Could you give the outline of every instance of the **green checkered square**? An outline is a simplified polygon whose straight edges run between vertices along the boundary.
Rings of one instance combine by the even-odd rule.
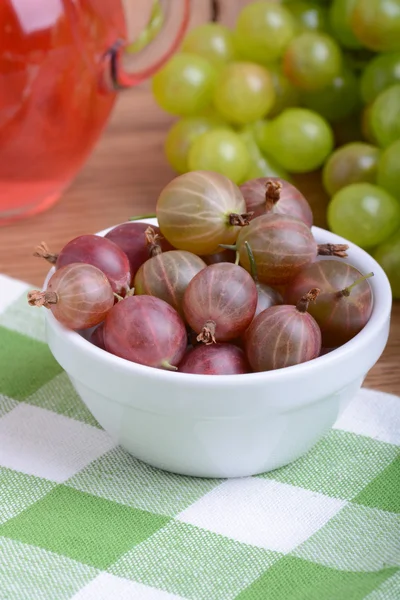
[[[132,547],[146,539],[168,522],[169,518],[125,506],[72,489],[63,485],[59,485],[42,499],[34,504],[19,515],[0,526],[0,535],[43,548],[89,565],[104,569]]]
[[[0,378],[0,393],[18,400],[23,400],[49,381],[62,370],[53,357],[47,345],[13,331],[0,326],[0,363],[1,367]]]
[[[26,403],[40,407],[85,423],[96,427],[100,427],[96,420],[86,407],[76,392],[66,373],[62,372],[25,399]]]
[[[27,304],[27,291],[18,297],[6,310],[2,315],[0,311],[0,325],[34,339],[45,342],[44,311],[48,309],[34,309]]]
[[[374,572],[354,572],[342,571],[334,569],[291,556],[286,556],[263,574],[259,579],[237,596],[237,600],[364,600],[368,594],[397,572],[397,568],[389,568]]]
[[[351,571],[376,571],[394,566],[400,567],[400,516],[395,514],[375,509],[349,504],[338,513],[323,527],[295,550],[293,554],[299,557],[337,569]]]
[[[69,600],[90,581],[95,578],[98,572],[95,568],[72,560],[64,556],[14,540],[0,537],[0,600]]]
[[[172,521],[164,528],[120,558],[108,571],[115,575],[143,583],[189,599],[198,600],[232,600],[244,589],[282,557],[278,553],[250,546],[184,523]]]
[[[115,448],[100,457],[70,479],[65,483],[76,489],[100,496],[116,502],[152,512],[167,515],[173,517],[197,500],[221,482],[219,480],[185,477],[166,472],[153,468],[134,458],[121,448]]]
[[[399,451],[397,447],[374,439],[338,430],[331,430],[331,432],[312,448],[307,454],[296,461],[278,470],[263,474],[261,477],[275,480],[318,492],[334,497],[349,500],[353,498],[394,460]]]
[[[397,449],[397,455],[396,459],[354,498],[354,502],[372,507],[380,508],[384,510],[400,513],[400,449]]]
[[[0,467],[0,524],[4,523],[20,513],[28,507],[48,494],[56,485],[56,484],[48,480],[26,474],[6,468]]]

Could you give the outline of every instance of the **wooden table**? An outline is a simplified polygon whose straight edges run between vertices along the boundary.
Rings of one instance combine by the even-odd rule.
[[[109,125],[88,163],[63,197],[52,209],[38,216],[0,229],[0,272],[28,281],[37,286],[41,284],[48,269],[47,263],[32,256],[33,247],[44,239],[56,252],[69,240],[81,234],[94,232],[125,220],[131,216],[153,212],[158,194],[162,188],[174,175],[167,163],[163,153],[163,143],[171,118],[163,113],[155,104],[147,86],[121,94]],[[378,363],[370,372],[366,381],[367,386],[400,395],[400,303],[394,306],[390,338],[386,350]],[[299,186],[306,190],[307,196],[313,207],[318,225],[324,225],[326,198],[316,178],[307,176],[298,179]]]

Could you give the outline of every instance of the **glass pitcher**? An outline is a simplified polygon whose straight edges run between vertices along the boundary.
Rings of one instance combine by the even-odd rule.
[[[189,15],[189,0],[0,0],[0,224],[44,210],[55,202],[74,177],[90,153],[106,122],[115,101],[117,90],[135,85],[153,74],[176,49],[186,28]],[[132,31],[138,23],[141,33],[132,45]],[[150,14],[146,29],[142,17]]]

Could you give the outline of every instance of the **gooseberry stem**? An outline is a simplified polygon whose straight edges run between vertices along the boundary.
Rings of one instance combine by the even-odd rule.
[[[44,307],[49,308],[52,304],[56,304],[58,301],[58,297],[55,291],[46,291],[42,292],[38,290],[33,290],[30,292],[28,292],[27,299],[30,306]]]
[[[266,208],[269,212],[273,207],[280,199],[280,197],[282,186],[281,182],[277,181],[268,180],[265,185],[265,194]]]
[[[148,246],[149,252],[150,257],[153,257],[162,253],[162,250],[160,242],[161,236],[155,232],[153,228],[150,225],[145,231],[146,242]]]
[[[257,268],[253,252],[252,251],[250,244],[246,241],[244,243],[246,248],[250,264],[250,266],[251,274],[256,284],[260,281],[258,279]]]
[[[346,251],[348,250],[349,246],[346,244],[335,244],[328,243],[324,244],[318,244],[318,255],[327,256],[334,256],[344,258],[348,256]]]
[[[42,241],[35,249],[33,255],[33,256],[41,258],[43,258],[49,262],[51,264],[56,264],[57,258],[58,258],[58,254],[52,253],[45,242]]]
[[[129,218],[129,221],[136,221],[144,219],[152,218],[156,218],[157,215],[155,214],[147,214],[143,215],[135,216]]]
[[[202,342],[208,345],[216,343],[215,335],[216,325],[215,321],[209,320],[205,324],[201,332],[197,337],[197,342]]]
[[[250,212],[246,213],[240,214],[235,213],[231,213],[229,216],[229,224],[233,226],[247,226],[250,224],[250,220],[254,213],[255,212]]]
[[[301,297],[296,306],[296,308],[299,312],[303,313],[307,312],[308,308],[310,302],[315,302],[315,301],[318,296],[320,292],[320,289],[316,288],[312,288],[309,292]]]
[[[236,252],[237,250],[237,246],[235,245],[219,244],[219,247],[223,247],[222,248],[231,250]]]
[[[114,292],[114,294],[113,294],[115,298],[116,298],[118,302],[122,301],[124,298],[120,295]]]
[[[369,278],[375,275],[371,272],[361,277],[356,280],[350,285],[345,288],[339,292],[339,296],[344,296],[348,297],[349,296],[352,289],[359,284]]]

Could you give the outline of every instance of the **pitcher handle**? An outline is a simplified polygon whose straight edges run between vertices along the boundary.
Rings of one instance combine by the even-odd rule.
[[[110,78],[107,86],[116,89],[127,88],[136,85],[145,79],[152,76],[170,57],[176,50],[185,32],[189,19],[190,12],[189,8],[190,0],[149,0],[153,7],[151,19],[156,19],[161,28],[157,33],[150,31],[150,38],[155,35],[144,47],[140,47],[143,38],[138,38],[132,43],[120,41],[109,51],[110,69]],[[129,1],[132,6],[135,0],[124,0],[127,24],[128,36],[129,38]],[[152,22],[147,25],[151,28]],[[154,14],[156,10],[159,14]]]

